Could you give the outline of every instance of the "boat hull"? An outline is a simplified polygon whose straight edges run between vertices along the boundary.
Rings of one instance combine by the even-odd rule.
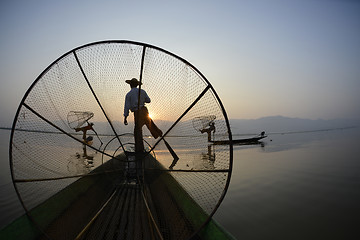
[[[140,184],[133,181],[128,181],[124,174],[126,167],[124,163],[125,155],[120,155],[119,157],[112,159],[91,172],[88,176],[82,177],[38,206],[28,212],[28,216],[24,215],[0,231],[0,239],[112,239],[118,237],[122,239],[149,239],[153,236],[160,239],[159,234],[165,239],[186,239],[190,238],[197,239],[235,239],[213,220],[209,216],[191,197],[176,180],[156,159],[149,155],[145,159],[147,171],[144,176],[146,183]],[[153,224],[157,225],[158,234]]]
[[[243,145],[254,144],[258,144],[260,140],[267,137],[268,136],[258,136],[260,137],[256,137],[245,139],[238,139],[232,140],[232,143],[235,144]],[[217,145],[223,145],[230,144],[230,140],[221,140],[219,141],[210,141],[212,144]]]

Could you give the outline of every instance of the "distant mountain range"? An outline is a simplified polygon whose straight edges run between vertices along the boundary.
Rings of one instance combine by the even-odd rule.
[[[337,119],[331,120],[325,120],[321,119],[315,120],[296,118],[292,118],[281,116],[270,116],[257,119],[230,119],[231,130],[233,134],[257,134],[262,131],[266,131],[268,133],[293,132],[304,131],[311,131],[333,129],[339,128],[360,127],[360,120]]]

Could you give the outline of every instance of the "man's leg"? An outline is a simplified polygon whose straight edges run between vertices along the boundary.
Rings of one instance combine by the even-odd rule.
[[[135,157],[135,161],[137,176],[142,176],[142,163],[144,155],[144,145],[143,141],[142,128],[144,124],[143,117],[143,113],[142,115],[141,111],[136,111],[135,113],[134,111],[135,121],[134,135],[135,139],[135,150],[136,154]]]
[[[139,153],[140,152],[144,152],[144,148],[142,131],[142,127],[143,125],[141,119],[141,115],[139,111],[136,111],[134,112],[135,120],[134,136],[135,140],[135,152]]]
[[[145,124],[154,138],[157,139],[157,138],[162,136],[163,135],[162,131],[158,128],[150,117],[148,111],[146,107],[142,108],[143,111],[144,121]]]
[[[162,136],[163,134],[163,133],[155,124],[152,119],[150,119],[150,123],[148,127],[151,133],[155,139]]]

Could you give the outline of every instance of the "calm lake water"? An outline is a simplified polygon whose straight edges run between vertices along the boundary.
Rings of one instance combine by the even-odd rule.
[[[360,149],[358,141],[360,137],[360,130],[356,129],[350,129],[290,134],[283,134],[269,135],[265,142],[265,146],[235,147],[233,174],[229,190],[215,217],[222,225],[238,239],[351,239],[358,239],[359,234],[358,230],[360,211],[359,205],[360,201]]]
[[[358,142],[360,135],[360,128],[286,134],[271,134],[263,141],[264,145],[240,146],[234,146],[234,164],[230,187],[224,200],[214,217],[222,226],[238,239],[347,239],[360,235],[357,231],[360,213],[358,205],[360,201],[360,148]],[[19,203],[11,182],[8,155],[9,130],[0,130],[0,222],[0,229],[24,213]],[[242,138],[234,135],[234,139]]]

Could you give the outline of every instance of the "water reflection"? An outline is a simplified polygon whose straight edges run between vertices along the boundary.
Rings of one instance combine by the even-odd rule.
[[[93,161],[93,157],[91,161],[91,163],[88,159],[81,157],[79,153],[73,155],[72,156],[71,154],[68,160],[67,168],[68,172],[72,175],[80,175],[89,173],[94,167]]]
[[[215,146],[209,144],[207,153],[202,152],[200,155],[200,161],[197,162],[199,162],[201,166],[196,166],[196,168],[210,170],[214,170],[215,168],[215,159],[216,161],[215,152]]]

